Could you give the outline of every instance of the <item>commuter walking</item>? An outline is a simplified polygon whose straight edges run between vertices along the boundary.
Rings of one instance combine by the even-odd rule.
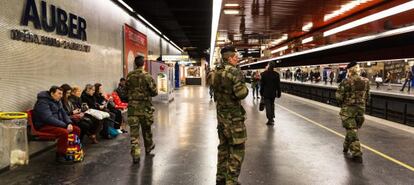
[[[405,75],[405,81],[401,90],[399,91],[404,91],[405,88],[408,83],[408,92],[410,92],[411,83],[413,76],[413,75],[412,71],[407,71]]]
[[[274,71],[275,64],[272,62],[270,62],[267,67],[267,70],[261,74],[261,79],[260,83],[261,87],[260,92],[261,95],[264,99],[265,106],[267,119],[268,119],[267,125],[274,125],[274,120],[275,116],[274,109],[274,102],[276,97],[279,98],[281,97],[280,78],[279,74],[278,73]]]
[[[332,85],[335,75],[334,71],[332,69],[329,74],[330,81],[330,85]]]
[[[258,71],[257,71],[253,73],[252,77],[252,81],[251,86],[253,90],[253,98],[259,98],[257,99],[261,98],[259,97],[260,79],[260,75]]]
[[[383,80],[382,76],[380,72],[377,72],[377,74],[375,76],[376,89],[378,89],[383,81]]]
[[[392,89],[391,86],[391,80],[392,76],[391,72],[387,72],[386,78],[384,82],[384,83],[388,83],[388,87],[387,90],[391,90]]]
[[[361,145],[358,136],[358,131],[362,126],[364,122],[364,116],[366,103],[369,97],[369,80],[366,78],[358,76],[359,68],[356,62],[352,62],[347,65],[348,73],[348,78],[343,80],[339,85],[336,94],[336,98],[341,108],[340,115],[342,122],[343,127],[346,129],[346,135],[345,140],[343,146],[343,150],[344,154],[347,154],[349,149],[351,155],[351,159],[356,162],[362,163],[362,156]]]
[[[214,91],[212,87],[212,83],[214,80],[214,74],[215,70],[214,69],[212,70],[209,72],[208,71],[207,78],[207,84],[209,87],[209,91],[210,99],[213,99],[214,93]]]
[[[153,114],[155,110],[151,101],[151,97],[158,95],[157,90],[155,82],[152,77],[152,76],[145,72],[143,68],[144,64],[144,57],[140,56],[137,56],[134,62],[137,68],[137,69],[129,73],[127,77],[126,87],[128,98],[128,123],[130,127],[131,147],[131,154],[133,159],[133,163],[139,163],[141,150],[140,149],[140,136],[139,138],[140,127],[142,128],[142,132],[144,141],[145,150],[146,154],[150,154],[150,152],[156,147],[152,139],[152,134],[151,127],[153,123]]]
[[[245,98],[248,94],[248,89],[245,84],[242,71],[236,67],[238,60],[236,48],[228,46],[221,50],[222,59],[223,59],[222,63],[218,66],[214,76],[213,88],[216,102],[218,123],[217,127],[219,139],[218,152],[218,158],[216,180],[216,185],[233,185],[238,184],[238,178],[244,158],[245,152],[245,143],[247,139],[246,128],[244,121],[246,120],[245,115],[246,112],[241,104],[241,100]]]

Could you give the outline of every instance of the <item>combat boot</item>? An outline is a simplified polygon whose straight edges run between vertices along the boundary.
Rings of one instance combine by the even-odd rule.
[[[363,159],[362,156],[354,156],[350,159],[354,162],[359,163],[363,163]]]
[[[216,183],[216,185],[226,185],[226,183],[224,179],[220,179],[222,180],[217,180]]]
[[[134,164],[138,164],[140,161],[140,148],[136,146],[132,146],[131,149],[131,154],[133,161]]]
[[[146,153],[147,155],[151,153],[151,151],[155,148],[155,144],[152,144],[151,148],[150,146],[149,149],[146,149]]]

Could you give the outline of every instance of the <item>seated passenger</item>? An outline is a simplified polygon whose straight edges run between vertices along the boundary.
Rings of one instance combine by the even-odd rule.
[[[98,104],[94,95],[95,91],[95,87],[93,85],[89,84],[88,83],[85,87],[84,91],[83,91],[81,96],[82,102],[87,104],[88,108],[98,110],[104,111],[104,106]],[[100,133],[103,138],[108,139],[112,139],[112,138],[109,134],[108,130],[111,123],[108,119],[104,119],[103,122],[103,127],[101,132]]]
[[[73,125],[71,119],[66,113],[62,105],[61,100],[63,92],[61,88],[56,86],[52,86],[49,91],[44,91],[40,92],[37,96],[37,101],[34,107],[33,112],[33,121],[35,126],[39,131],[55,135],[58,140],[57,145],[56,161],[62,163],[66,162],[65,156],[68,145],[68,137],[69,133],[73,133],[79,136],[80,135],[80,131],[79,127]]]
[[[126,80],[125,78],[121,78],[120,81],[120,82],[117,89],[116,90],[116,91],[122,102],[128,102],[128,99],[126,89]]]
[[[71,101],[70,102],[69,98],[72,92],[72,88],[67,84],[65,84],[60,87],[63,89],[63,96],[62,101],[63,107],[68,115],[69,115],[74,124],[81,128],[81,132],[80,139],[82,140],[85,134],[89,137],[93,144],[99,143],[97,142],[96,135],[97,127],[99,123],[94,122],[95,118],[94,120],[92,116],[85,115],[81,110],[81,107],[76,105]],[[80,97],[80,89],[78,89],[78,93]]]
[[[111,119],[114,120],[115,120],[114,128],[118,130],[119,133],[123,133],[122,132],[120,129],[120,128],[122,121],[122,114],[120,110],[116,109],[112,99],[106,99],[104,93],[104,92],[102,84],[98,83],[96,83],[95,86],[95,91],[94,95],[98,104],[102,107],[104,108],[100,110],[104,110],[107,112],[111,114]]]

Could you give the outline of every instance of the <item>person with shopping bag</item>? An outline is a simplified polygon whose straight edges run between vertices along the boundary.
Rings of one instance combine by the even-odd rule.
[[[66,160],[66,154],[68,146],[68,140],[69,134],[74,134],[78,136],[80,135],[80,128],[74,125],[72,121],[65,111],[62,104],[60,100],[63,96],[63,89],[57,86],[52,86],[49,91],[44,91],[40,92],[37,96],[37,101],[34,107],[33,112],[33,121],[35,128],[41,132],[48,133],[54,135],[58,139],[57,144],[56,161],[60,163],[66,163],[71,162]]]

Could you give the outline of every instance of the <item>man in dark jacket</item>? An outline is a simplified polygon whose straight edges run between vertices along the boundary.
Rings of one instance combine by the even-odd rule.
[[[33,110],[33,121],[36,128],[41,132],[48,133],[54,135],[58,139],[57,146],[57,151],[56,160],[59,162],[66,162],[65,158],[66,150],[68,146],[68,137],[69,133],[73,133],[79,136],[80,135],[80,131],[79,127],[72,125],[72,122],[70,118],[66,113],[62,105],[61,100],[63,92],[61,88],[56,86],[52,86],[49,91],[43,91],[38,94],[36,103]]]
[[[128,95],[126,89],[126,79],[121,77],[120,82],[117,89],[116,90],[116,91],[122,102],[128,102]]]
[[[261,74],[261,78],[260,83],[261,86],[260,93],[264,100],[266,111],[266,115],[268,120],[267,125],[274,125],[274,102],[276,97],[280,98],[281,94],[280,81],[280,77],[278,73],[274,71],[274,66],[275,66],[273,62],[270,62],[267,67],[267,70]]]

